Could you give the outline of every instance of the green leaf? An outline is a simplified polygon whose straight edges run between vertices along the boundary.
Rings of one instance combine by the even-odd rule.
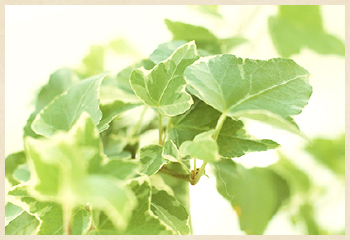
[[[151,199],[151,187],[147,181],[140,182],[134,181],[130,183],[131,190],[133,190],[137,198],[138,205],[134,210],[130,221],[127,230],[122,234],[133,235],[159,235],[172,234],[172,231],[155,215],[153,213],[150,209]]]
[[[346,177],[345,176],[345,135],[342,135],[335,139],[319,138],[314,139],[311,144],[304,148],[321,164],[329,169],[335,174],[342,178]]]
[[[332,35],[326,32],[323,27],[321,12],[320,6],[314,5],[281,5],[277,16],[270,17],[268,23],[269,31],[274,44],[279,54],[284,57],[290,57],[291,55],[298,54],[305,47],[309,48],[321,54],[335,54],[343,56],[345,55],[345,47],[344,42]]]
[[[52,136],[57,130],[61,130],[68,131],[78,119],[82,112],[86,111],[90,114],[95,124],[99,122],[102,116],[102,114],[99,108],[99,87],[101,82],[105,75],[103,74],[87,79],[76,84],[65,93],[61,95],[44,108],[37,116],[32,125],[33,130],[38,134],[48,137]]]
[[[34,186],[30,189],[32,195],[43,201],[53,201],[66,206],[75,206],[84,205],[89,202],[94,207],[105,211],[112,220],[115,225],[121,228],[125,228],[132,210],[135,205],[135,198],[130,190],[126,188],[122,182],[113,176],[107,175],[103,175],[99,172],[103,158],[102,151],[102,146],[99,136],[99,132],[89,114],[84,112],[77,122],[69,132],[63,132],[55,134],[51,139],[36,139],[27,138],[25,142],[26,148],[31,168],[34,173],[33,176]]]
[[[24,165],[20,165],[16,170],[14,174],[14,177],[20,181],[25,182],[27,182],[30,178],[30,170],[29,172],[28,164],[22,164]]]
[[[191,96],[185,91],[186,83],[183,77],[183,73],[186,67],[188,66],[198,59],[194,42],[190,42],[181,46],[167,59],[157,64],[153,69],[149,71],[142,68],[134,70],[131,75],[130,80],[131,85],[137,96],[148,105],[159,109],[160,113],[165,115],[172,116],[180,114],[188,110],[193,102]]]
[[[105,130],[109,127],[109,123],[115,118],[119,116],[125,112],[129,110],[142,105],[142,104],[125,103],[122,101],[117,100],[112,103],[107,104],[103,105],[100,105],[100,109],[102,112],[102,118],[98,125],[97,126],[100,132],[104,131]]]
[[[131,159],[125,160],[117,159],[115,160],[111,160],[106,164],[102,167],[101,172],[104,174],[109,174],[114,176],[118,178],[119,179],[124,180],[129,179],[136,176],[137,175],[136,173],[137,171],[140,167],[139,162],[133,161]]]
[[[310,235],[323,235],[319,226],[315,218],[314,209],[314,207],[308,203],[305,203],[300,206],[299,212],[300,216],[305,223],[307,228],[307,234]]]
[[[190,5],[190,7],[195,9],[201,13],[216,17],[221,18],[222,20],[223,16],[219,13],[218,6],[219,5]]]
[[[151,175],[156,173],[162,166],[164,164],[168,162],[167,160],[163,158],[162,154],[163,150],[163,147],[159,145],[149,145],[140,149],[140,161],[143,166],[141,172],[147,175]]]
[[[213,162],[217,161],[220,159],[218,146],[216,142],[212,137],[212,136],[215,131],[216,130],[209,130],[211,131],[201,133],[196,136],[193,140],[194,141],[186,141],[182,143],[179,150],[182,156],[190,156],[194,158],[200,159],[204,161]]]
[[[96,45],[92,45],[89,52],[82,61],[82,65],[80,69],[77,72],[84,78],[99,74],[100,74],[105,71],[104,67],[105,61],[104,62],[105,52],[105,48],[104,46]]]
[[[224,123],[221,130],[217,140],[217,143],[219,147],[219,151],[220,155],[226,158],[230,158],[239,157],[249,152],[261,151],[265,151],[279,147],[280,145],[272,140],[264,139],[261,140],[253,137],[247,134],[243,128],[243,123],[240,121],[236,121],[230,118],[227,118]]]
[[[37,96],[34,112],[31,114],[24,129],[24,136],[28,135],[36,138],[40,136],[35,133],[32,129],[31,126],[37,114],[46,106],[56,97],[61,94],[78,81],[78,77],[74,74],[72,70],[68,68],[61,68],[50,75],[48,83],[44,86],[41,89]]]
[[[28,194],[26,186],[17,186],[9,192],[10,201],[26,210],[29,213],[36,216],[40,221],[36,234],[41,235],[58,235],[63,234],[63,218],[62,207],[58,204],[51,202],[44,202],[36,200],[35,198]],[[91,225],[90,215],[87,211],[82,208],[77,208],[73,211],[72,218],[72,234],[82,234],[86,233],[89,229]]]
[[[7,202],[5,206],[5,226],[6,226],[13,220],[23,213],[24,211],[23,209],[9,202]]]
[[[153,187],[152,188],[151,209],[153,213],[161,219],[165,223],[169,226],[178,234],[185,235],[189,234],[190,229],[189,228],[189,216],[187,212],[185,207],[178,202],[172,195],[163,190],[159,190]]]
[[[276,213],[282,204],[289,196],[289,189],[285,180],[283,179],[272,170],[265,168],[258,168],[246,169],[241,166],[236,164],[231,159],[224,159],[212,165],[215,169],[215,173],[217,177],[217,189],[219,193],[229,201],[239,216],[240,228],[248,234],[255,234],[253,235],[263,234],[269,222]]]
[[[5,176],[11,185],[14,186],[20,183],[15,177],[14,174],[16,170],[17,170],[19,166],[25,164],[27,161],[25,155],[23,151],[19,151],[21,152],[14,153],[7,156],[5,160]]]
[[[167,136],[168,139],[173,141],[174,144],[179,148],[184,141],[188,141],[193,140],[195,136],[203,132],[208,131],[215,128],[217,122],[220,116],[220,112],[211,107],[203,102],[195,98],[194,103],[188,111],[183,114],[176,116],[172,118],[171,127],[168,131]],[[200,121],[197,120],[200,119]]]
[[[187,41],[183,40],[175,40],[169,42],[163,43],[159,45],[158,45],[157,49],[153,51],[151,55],[149,56],[149,60],[156,64],[160,63],[160,62],[165,60],[171,56],[176,49],[183,45],[187,43]]]
[[[242,38],[238,37],[234,37],[226,39],[221,39],[217,38],[214,34],[207,29],[203,27],[180,22],[176,22],[166,19],[165,18],[165,23],[168,29],[172,32],[173,36],[173,40],[195,41],[196,45],[197,45],[198,49],[202,49],[208,51],[209,53],[216,54],[224,53],[241,44],[247,41]]]
[[[136,56],[137,55],[137,51],[133,48],[131,44],[130,44],[128,39],[118,38],[109,43],[109,45],[114,52],[119,55],[132,55]]]
[[[176,146],[172,140],[167,140],[164,144],[163,152],[162,154],[163,158],[167,159],[168,160],[173,162],[177,162],[180,158],[180,154],[179,151]]]
[[[5,234],[8,235],[30,235],[34,234],[39,223],[35,216],[31,215],[24,211],[20,214],[20,215],[10,222],[5,228]]]
[[[291,60],[278,58],[267,60],[254,60],[237,58],[233,55],[226,54],[213,57],[203,58],[187,68],[185,71],[185,78],[189,85],[191,92],[199,98],[219,111],[231,117],[240,117],[240,113],[243,112],[245,117],[249,116],[246,111],[251,110],[264,110],[289,120],[291,116],[299,114],[307,103],[311,95],[312,89],[308,82],[309,73],[304,69]],[[281,126],[280,121],[277,126]],[[275,123],[275,120],[270,123]]]
[[[278,162],[268,166],[268,168],[272,170],[281,176],[287,181],[290,188],[291,195],[295,195],[299,193],[306,193],[310,190],[311,182],[310,178],[309,177],[305,172],[300,169],[290,160],[287,157],[280,154],[280,158],[279,158]]]

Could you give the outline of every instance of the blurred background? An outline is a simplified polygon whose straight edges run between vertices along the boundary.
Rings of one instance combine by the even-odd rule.
[[[291,58],[311,73],[310,83],[313,87],[313,93],[309,102],[301,114],[295,117],[296,122],[309,139],[308,141],[286,132],[253,122],[245,122],[249,132],[256,137],[272,139],[281,144],[282,148],[259,153],[251,153],[234,160],[249,168],[256,166],[264,167],[275,163],[282,158],[287,159],[308,176],[313,187],[307,196],[300,196],[293,200],[296,204],[281,209],[270,222],[264,234],[335,234],[345,234],[345,174],[344,170],[345,92],[345,57],[337,51],[329,52],[306,46],[295,53],[289,53],[277,48],[271,37],[269,26],[269,18],[279,16],[279,6],[243,6],[225,5],[208,7],[194,6],[138,5],[90,6],[52,6],[46,5],[26,6],[6,5],[5,12],[5,155],[22,150],[22,142],[23,128],[34,109],[35,96],[43,85],[48,81],[50,74],[63,66],[78,69],[93,65],[99,70],[98,64],[103,61],[102,69],[119,71],[138,60],[147,58],[159,44],[173,40],[172,34],[167,28],[164,19],[182,22],[205,27],[219,38],[225,38],[236,36],[248,40],[234,48],[229,52],[243,58],[264,59],[285,56]],[[237,216],[229,202],[216,192],[215,179],[208,167],[209,178],[203,177],[199,184],[191,187],[191,211],[194,234],[246,234],[240,229]],[[338,5],[320,7],[324,31],[343,42],[345,38],[345,7]],[[307,201],[302,211],[295,206],[300,206],[300,201]],[[107,49],[107,45],[109,50],[99,55],[99,48]],[[332,45],[322,45],[327,49],[332,49]]]

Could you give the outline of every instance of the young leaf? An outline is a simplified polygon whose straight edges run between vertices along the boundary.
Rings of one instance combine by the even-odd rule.
[[[217,161],[220,159],[218,146],[216,142],[212,137],[213,134],[215,130],[209,130],[211,131],[204,132],[197,135],[193,140],[194,141],[185,141],[185,142],[181,144],[180,149],[179,149],[182,156],[190,156],[194,158],[200,159],[204,161],[211,162]]]
[[[125,228],[128,219],[135,204],[134,197],[131,191],[125,187],[123,183],[115,177],[108,175],[103,175],[100,172],[102,157],[102,149],[98,131],[89,115],[85,111],[70,131],[54,135],[51,139],[36,139],[27,138],[25,142],[26,148],[31,168],[34,173],[33,178],[34,186],[31,190],[31,194],[41,200],[58,202],[64,206],[69,205],[73,207],[89,203],[94,207],[105,211],[113,221],[113,223],[121,228]]]
[[[77,72],[84,78],[99,74],[104,71],[105,71],[104,67],[105,63],[104,65],[105,59],[104,61],[105,53],[105,46],[95,45],[90,47],[90,51],[84,58],[82,61],[82,64],[81,68]]]
[[[266,168],[258,168],[246,169],[241,166],[237,166],[231,159],[223,159],[212,165],[215,169],[215,173],[217,178],[217,189],[219,193],[229,201],[237,213],[240,223],[241,229],[247,233],[257,235],[263,233],[268,223],[278,210],[282,204],[289,196],[289,189],[286,181],[274,172]]]
[[[105,74],[89,78],[76,84],[65,93],[61,95],[44,108],[37,116],[32,125],[33,130],[38,134],[48,137],[52,136],[57,130],[61,130],[68,131],[75,123],[83,111],[89,112],[95,124],[99,122],[102,116],[102,114],[99,108],[99,87],[101,82],[105,75]]]
[[[190,229],[189,228],[189,216],[184,206],[179,203],[172,195],[163,190],[159,190],[153,186],[152,188],[151,209],[153,213],[161,219],[165,223],[169,226],[178,234],[185,235],[189,234]]]
[[[183,40],[176,40],[164,43],[158,45],[157,49],[155,49],[149,57],[149,60],[156,64],[160,63],[160,62],[165,60],[172,55],[175,50],[181,46],[187,43],[187,41]]]
[[[15,177],[14,174],[16,170],[21,165],[27,163],[25,155],[23,151],[20,152],[14,153],[7,156],[5,160],[5,176],[11,185],[14,186],[20,183]]]
[[[141,172],[147,175],[151,175],[156,173],[162,166],[164,164],[168,162],[168,160],[164,159],[162,155],[163,149],[163,147],[159,145],[149,145],[140,149],[140,161],[143,166]]]
[[[188,66],[198,59],[194,42],[190,42],[181,46],[166,60],[159,63],[150,71],[140,68],[133,71],[130,78],[131,85],[137,96],[141,99],[148,105],[152,107],[158,108],[160,113],[165,115],[172,116],[180,114],[188,110],[193,102],[191,96],[185,91],[186,83],[183,77],[183,73],[186,67]]]
[[[240,111],[255,110],[265,110],[286,119],[290,119],[292,115],[296,115],[300,113],[311,95],[312,89],[307,80],[309,73],[304,69],[291,60],[287,59],[254,60],[237,58],[233,55],[226,54],[213,57],[203,58],[187,68],[185,71],[185,78],[192,93],[205,102],[221,112],[233,117],[239,117]]]
[[[270,17],[268,23],[269,31],[273,42],[279,54],[283,57],[289,57],[300,52],[302,48],[307,47],[321,54],[335,54],[343,56],[345,55],[345,46],[343,41],[328,33],[324,30],[323,26],[320,6],[314,5],[281,5],[277,16]]]

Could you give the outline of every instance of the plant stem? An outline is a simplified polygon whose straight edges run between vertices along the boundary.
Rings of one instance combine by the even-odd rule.
[[[226,118],[226,114],[224,111],[218,120],[217,124],[215,128],[215,131],[213,135],[213,139],[216,140],[217,140],[219,134]]]
[[[139,132],[141,124],[142,121],[144,116],[147,109],[147,105],[145,105],[143,110],[140,116],[140,118],[136,125],[135,125],[131,134],[131,137],[135,136]]]
[[[190,183],[193,185],[197,184],[200,179],[205,172],[205,166],[206,166],[208,162],[206,161],[204,161],[199,170],[197,174],[196,171],[196,159],[194,159],[194,167],[195,165],[193,176],[192,174]],[[218,120],[213,137],[214,140],[217,140],[218,136],[225,121],[226,117],[226,113],[224,111]]]
[[[73,211],[71,204],[66,201],[62,206],[63,214],[64,232],[65,235],[71,235],[71,231],[72,217],[72,209]]]
[[[163,133],[162,120],[162,116],[160,112],[159,111],[158,109],[158,121],[159,137],[159,145],[163,146],[163,142],[162,137]]]
[[[163,165],[161,169],[158,171],[161,173],[163,173],[174,177],[182,180],[190,182],[190,174],[183,174],[176,171],[168,168],[164,165]]]

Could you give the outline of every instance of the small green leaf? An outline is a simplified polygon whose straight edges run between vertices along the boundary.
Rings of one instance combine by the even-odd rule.
[[[279,144],[271,140],[265,139],[257,139],[247,134],[243,128],[243,122],[239,121],[232,120],[231,118],[227,118],[223,125],[217,140],[217,143],[219,147],[219,151],[220,155],[226,158],[230,158],[239,157],[249,152],[261,151],[265,151],[276,148],[280,146]]]
[[[105,130],[109,127],[109,124],[114,118],[119,116],[125,112],[129,110],[142,105],[142,104],[125,103],[122,101],[117,100],[112,103],[103,105],[100,105],[100,109],[102,112],[102,118],[98,125],[97,126],[100,132],[104,131]]]
[[[162,166],[164,164],[168,162],[167,160],[163,158],[162,154],[163,150],[163,147],[159,145],[149,145],[140,149],[140,162],[141,162],[143,166],[141,172],[147,175],[151,175],[156,173]]]
[[[223,159],[212,165],[215,169],[215,173],[217,178],[217,189],[219,193],[229,201],[237,213],[239,220],[241,229],[248,234],[258,235],[263,233],[269,222],[276,213],[282,204],[289,196],[289,188],[285,180],[283,179],[272,170],[265,168],[259,168],[255,167],[251,169],[246,169],[241,166],[236,164],[230,159]]]
[[[247,110],[261,110],[268,111],[290,121],[291,116],[299,114],[307,103],[311,95],[312,89],[308,82],[309,73],[304,69],[291,60],[287,59],[254,60],[237,58],[233,55],[226,54],[213,57],[203,58],[187,68],[185,71],[185,78],[189,85],[191,92],[199,98],[219,111],[233,117],[239,117],[239,113],[243,111],[244,114],[247,118]],[[277,122],[279,127],[281,122],[273,121],[270,122],[274,124]]]
[[[217,161],[220,159],[218,146],[216,142],[212,137],[213,134],[215,130],[209,130],[211,131],[201,133],[196,136],[193,140],[194,141],[186,141],[181,144],[180,149],[179,149],[182,156],[188,156],[186,155],[205,161],[212,162]]]
[[[153,213],[161,219],[165,223],[172,228],[174,232],[178,234],[185,235],[189,234],[190,229],[189,228],[189,216],[187,212],[185,207],[178,202],[172,195],[163,190],[159,190],[153,187],[152,188],[151,209]]]
[[[145,70],[144,68],[140,68],[133,71],[130,78],[131,85],[137,96],[141,99],[148,105],[159,109],[160,113],[165,115],[172,116],[180,114],[188,110],[193,102],[191,96],[185,91],[186,83],[183,77],[183,73],[186,67],[188,66],[198,59],[194,42],[190,42],[181,46],[167,59],[159,63],[151,70]]]
[[[36,218],[35,216],[31,215],[24,211],[20,214],[20,215],[11,221],[5,228],[5,234],[8,235],[30,235],[35,234],[36,229],[39,224],[39,222]]]
[[[15,177],[14,174],[16,170],[17,170],[19,166],[24,164],[28,161],[26,161],[25,153],[23,151],[19,151],[21,152],[14,153],[7,156],[5,160],[5,176],[12,186],[14,186],[20,183]]]
[[[157,49],[153,51],[153,53],[149,56],[149,60],[156,64],[160,63],[160,62],[165,60],[171,56],[176,49],[183,45],[187,43],[187,41],[183,40],[175,40],[173,41],[172,41],[160,44],[157,48]]]
[[[342,135],[335,139],[319,138],[314,139],[310,145],[305,148],[309,153],[313,155],[315,159],[321,164],[329,169],[335,174],[342,178],[346,177],[345,176],[345,135]]]
[[[176,146],[173,142],[172,140],[168,140],[164,143],[164,147],[162,155],[163,157],[164,158],[168,160],[173,162],[177,162],[180,158],[180,154],[179,151]]]
[[[105,75],[103,74],[87,79],[76,84],[63,94],[58,97],[42,110],[37,116],[32,125],[33,130],[38,134],[48,137],[52,136],[57,130],[61,130],[68,131],[75,123],[83,111],[89,112],[95,124],[96,124],[101,120],[102,114],[99,108],[99,87],[101,82]]]
[[[32,130],[31,126],[37,114],[46,106],[56,97],[64,92],[74,84],[78,81],[78,77],[74,74],[72,70],[68,68],[61,68],[50,75],[48,83],[44,86],[43,86],[38,94],[35,104],[35,110],[30,116],[24,129],[24,136],[31,136],[35,138],[41,136],[37,134]]]
[[[195,9],[199,11],[201,13],[216,17],[221,18],[222,20],[223,16],[219,13],[218,5],[190,5],[190,7]]]
[[[137,198],[138,205],[134,210],[127,229],[123,234],[132,235],[159,235],[172,234],[172,230],[164,223],[150,210],[151,198],[151,187],[147,181],[140,182],[136,181],[132,181],[129,186],[135,194]]]
[[[82,66],[77,72],[84,78],[99,74],[105,71],[104,67],[105,63],[105,47],[103,46],[98,45],[94,45],[90,47],[90,52],[86,55],[82,61]]]
[[[343,56],[345,55],[345,47],[344,42],[332,35],[326,32],[323,27],[321,12],[320,6],[314,5],[281,5],[277,16],[270,17],[268,23],[269,31],[274,44],[279,54],[283,57],[289,57],[300,52],[305,46],[321,54],[335,54]]]

